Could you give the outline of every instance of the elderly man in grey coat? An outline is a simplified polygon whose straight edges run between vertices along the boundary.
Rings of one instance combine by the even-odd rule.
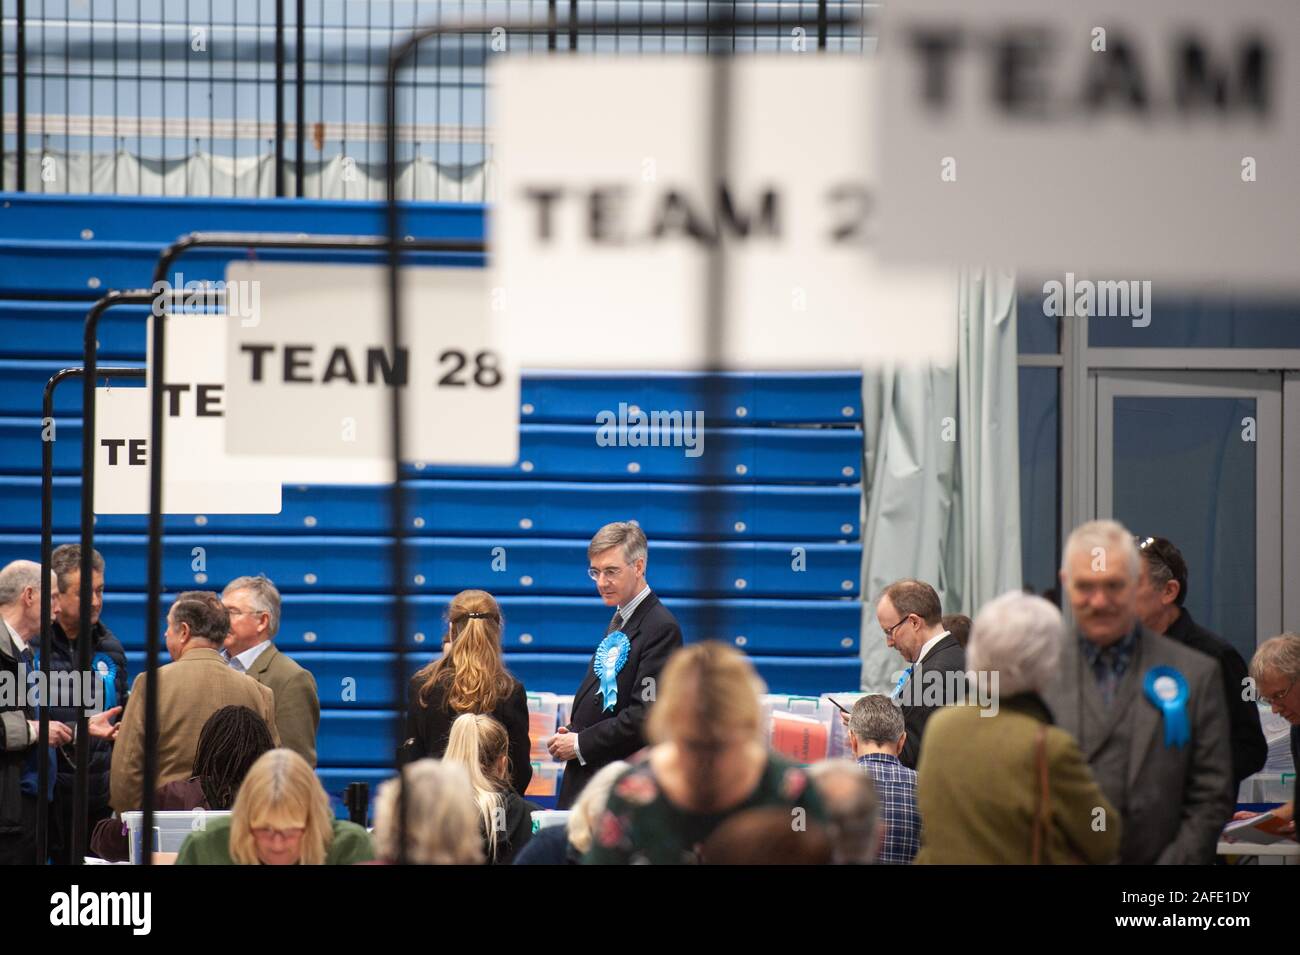
[[[1058,724],[1075,736],[1103,792],[1121,815],[1123,825],[1119,862],[1127,864],[1212,864],[1218,837],[1234,807],[1228,719],[1216,660],[1146,629],[1138,619],[1136,597],[1140,568],[1138,551],[1132,535],[1116,521],[1092,521],[1072,532],[1065,546],[1060,577],[1075,619],[1076,638],[1063,655],[1059,672],[1045,695]]]

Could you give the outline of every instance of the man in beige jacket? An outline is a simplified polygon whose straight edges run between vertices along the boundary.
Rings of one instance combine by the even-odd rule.
[[[230,617],[215,593],[194,591],[180,594],[168,612],[166,643],[174,662],[158,668],[158,775],[155,786],[190,778],[200,733],[210,716],[227,705],[247,706],[266,720],[275,744],[281,743],[275,722],[274,694],[251,677],[232,671],[219,652],[230,629]],[[113,751],[110,784],[110,802],[117,812],[138,809],[143,801],[145,672],[136,677]]]
[[[230,616],[230,632],[225,642],[223,653],[234,671],[245,672],[275,693],[276,721],[284,746],[298,753],[314,768],[316,764],[316,737],[320,719],[320,709],[316,682],[312,674],[287,655],[280,652],[273,642],[278,631],[281,617],[281,598],[277,588],[266,576],[241,576],[227,584],[222,596],[223,603]]]

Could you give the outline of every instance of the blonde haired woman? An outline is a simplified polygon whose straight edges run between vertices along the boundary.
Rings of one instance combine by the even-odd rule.
[[[501,723],[489,716],[465,713],[454,721],[444,759],[465,768],[473,792],[485,855],[489,864],[510,864],[514,856],[531,838],[531,812],[538,807],[522,798],[511,786],[508,773],[507,734]]]
[[[823,807],[804,770],[766,749],[760,698],[763,686],[746,656],[719,642],[706,641],[675,651],[663,671],[657,701],[650,710],[646,729],[653,746],[648,758],[617,779],[595,830],[593,844],[582,860],[590,865],[644,862],[661,864],[698,863],[700,846],[723,821],[748,810],[777,807],[806,822],[823,822]]]
[[[460,766],[451,762],[422,759],[404,767],[407,822],[407,863],[425,865],[478,865],[484,862],[483,842],[478,833],[478,813],[473,792],[466,771]],[[376,795],[374,840],[380,857],[387,862],[395,861],[398,854],[398,782],[396,777],[381,784]]]
[[[418,671],[411,681],[408,698],[406,758],[441,758],[447,749],[452,723],[461,714],[485,714],[493,717],[504,726],[509,738],[509,781],[517,793],[524,794],[532,776],[527,700],[524,686],[510,675],[502,662],[501,643],[503,620],[498,604],[490,594],[480,590],[465,590],[455,596],[448,608],[442,655]]]
[[[207,820],[205,827],[186,838],[176,864],[219,865],[241,864],[292,865],[346,865],[373,859],[373,847],[369,834],[359,825],[335,819],[328,797],[309,764],[298,753],[282,748],[266,752],[254,763],[240,787],[230,816]]]

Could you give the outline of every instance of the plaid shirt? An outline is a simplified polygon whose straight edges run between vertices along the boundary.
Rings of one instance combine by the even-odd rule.
[[[878,855],[878,862],[885,864],[911,864],[920,847],[921,820],[916,801],[916,772],[902,765],[897,757],[882,753],[869,753],[858,758],[858,762],[874,782],[886,829]]]

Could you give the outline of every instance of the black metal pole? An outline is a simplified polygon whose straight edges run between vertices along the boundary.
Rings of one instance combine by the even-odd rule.
[[[402,704],[405,694],[405,634],[407,629],[405,548],[404,543],[405,530],[402,475],[402,414],[403,396],[398,386],[391,390],[391,417],[390,450],[394,469],[390,505],[391,554],[394,589],[394,626],[391,639],[394,658],[392,677],[397,713],[394,748],[399,776],[397,804],[398,830],[396,864],[403,865],[407,862],[408,803],[400,750],[406,733],[402,718]],[[396,78],[397,62],[390,60],[386,104],[386,204],[389,314],[388,329],[389,342],[394,356],[401,343],[400,222],[400,210],[397,199],[396,154]]]
[[[305,151],[305,0],[296,0],[295,46],[295,128],[296,132],[295,153],[295,195],[300,198],[304,197]]]
[[[817,7],[818,49],[823,52],[827,48],[828,26],[828,0],[818,0]]]
[[[17,0],[16,19],[16,84],[17,88],[16,107],[17,112],[16,153],[17,158],[16,187],[19,192],[26,191],[26,141],[27,137],[26,108],[26,81],[27,67],[26,44],[26,0]]]
[[[48,688],[51,684],[50,654],[52,621],[51,604],[51,576],[53,521],[53,456],[56,433],[54,429],[54,394],[60,382],[83,375],[82,368],[67,368],[61,370],[49,379],[44,389],[42,411],[42,429],[51,428],[48,441],[42,434],[42,484],[40,557],[41,571],[41,616],[40,633],[42,686]],[[43,756],[48,750],[49,732],[49,699],[41,699],[38,743],[38,772],[36,845],[35,864],[43,865],[47,859],[48,837],[48,800],[41,795],[48,792],[49,763]],[[105,378],[124,377],[144,378],[144,368],[108,367],[98,373]],[[82,857],[75,856],[75,865]]]
[[[275,49],[275,122],[276,126],[275,163],[275,195],[282,198],[285,194],[284,185],[284,135],[285,125],[284,106],[285,92],[284,88],[285,74],[284,0],[276,0]]]
[[[557,6],[558,0],[548,0],[547,5],[547,48],[548,52],[554,52],[557,48]]]
[[[400,337],[402,300],[399,276],[402,245],[412,248],[412,243],[402,243],[400,210],[396,189],[396,99],[398,74],[423,40],[444,36],[491,32],[492,23],[469,23],[447,27],[441,26],[425,27],[417,30],[391,52],[386,79],[385,137],[387,246],[389,269],[389,323],[390,343],[395,349]],[[392,640],[394,663],[392,674],[395,700],[399,701],[398,723],[394,748],[398,753],[403,736],[400,705],[406,690],[404,639],[406,627],[405,591],[406,579],[402,540],[405,532],[401,480],[401,407],[399,394],[394,388],[392,411],[392,446],[395,469],[390,521],[393,540],[393,564],[395,607]],[[406,853],[406,798],[402,766],[398,757],[398,863],[404,862]],[[579,25],[576,0],[570,0],[569,38],[571,51],[576,52]],[[723,286],[720,263],[714,263],[705,296],[711,301]],[[616,20],[608,24],[592,22],[587,26],[615,32],[630,31],[633,25]],[[517,26],[514,31],[532,35],[549,33],[550,23]],[[699,19],[686,19],[675,23],[666,21],[661,24],[664,29],[700,25]],[[715,167],[720,159],[725,168],[725,156],[714,154]],[[717,356],[711,337],[708,355]],[[721,88],[724,96],[728,89],[725,79]],[[723,21],[726,25],[732,22],[729,13]],[[710,325],[710,335],[721,334]],[[708,23],[711,33],[715,22],[709,18]]]
[[[162,470],[162,384],[165,380],[165,321],[159,319],[153,325],[151,381],[150,496],[147,601],[146,605],[147,655],[144,787],[141,824],[145,833],[152,832],[153,792],[157,769],[156,744],[156,682],[162,540],[161,511]],[[153,288],[170,289],[169,275],[173,262],[187,250],[198,248],[219,248],[378,251],[394,248],[394,243],[384,236],[307,236],[296,233],[193,233],[179,239],[162,252],[155,266]],[[483,254],[485,247],[481,241],[412,240],[404,245],[414,251]],[[403,524],[399,516],[394,523]]]

